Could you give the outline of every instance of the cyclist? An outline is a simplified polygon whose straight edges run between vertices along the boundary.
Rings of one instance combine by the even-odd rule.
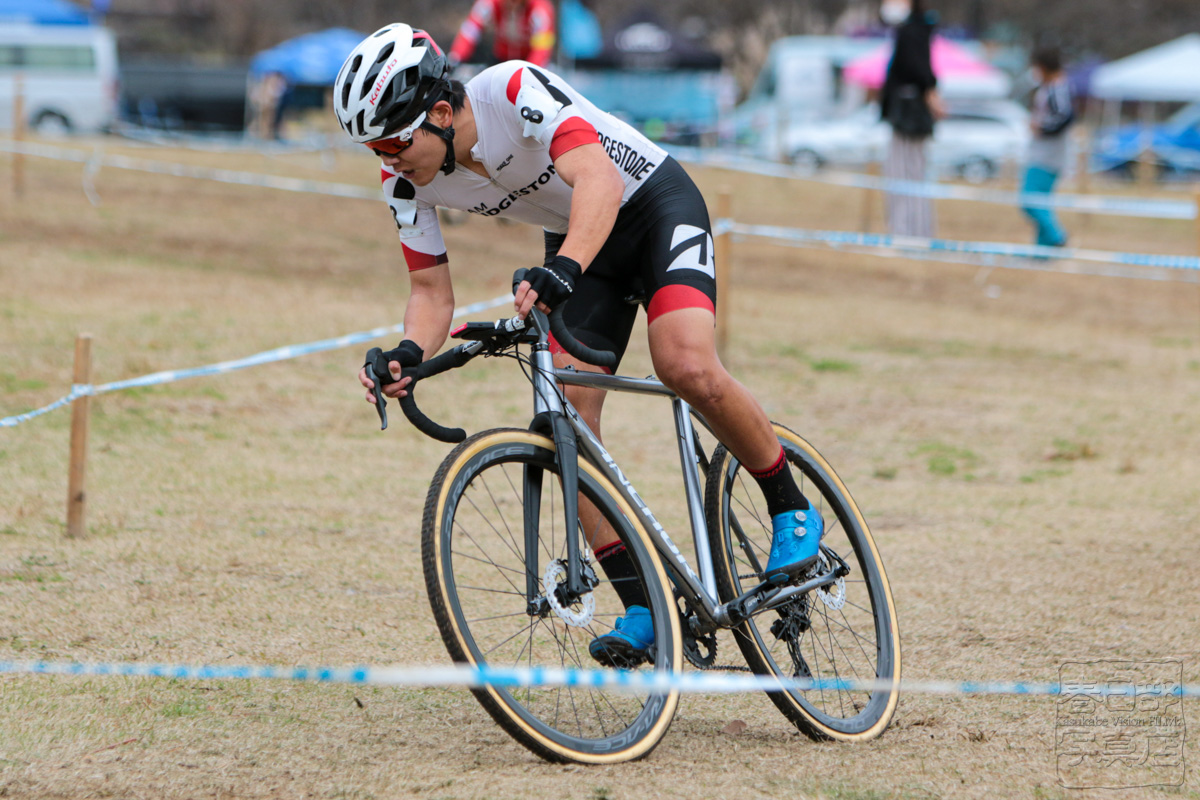
[[[467,18],[462,24],[450,48],[449,58],[452,69],[471,57],[484,30],[492,23],[495,27],[493,50],[495,62],[521,59],[543,67],[547,66],[552,58],[555,41],[555,13],[553,3],[548,0],[476,0]]]
[[[564,322],[582,343],[623,356],[638,309],[625,300],[638,287],[645,291],[650,352],[659,379],[699,411],[761,486],[773,524],[773,541],[764,577],[776,583],[792,581],[815,563],[824,523],[795,484],[780,444],[761,405],[722,366],[715,351],[715,280],[709,215],[700,192],[678,163],[636,130],[592,105],[557,75],[525,61],[509,61],[483,71],[465,85],[446,79],[447,59],[427,33],[396,22],[368,37],[349,55],[334,84],[335,111],[345,131],[381,158],[383,189],[397,225],[412,287],[404,315],[405,338],[384,356],[391,382],[381,388],[386,397],[404,397],[410,378],[398,379],[401,368],[414,366],[443,346],[455,304],[447,256],[435,208],[439,206],[539,225],[545,230],[544,264],[530,270],[514,295],[517,314],[525,317],[535,305],[545,312],[564,304]],[[613,631],[591,642],[590,654],[604,665],[633,665],[645,658],[654,635],[649,610],[630,556],[611,529],[595,534],[589,544],[627,609]],[[567,397],[598,436],[605,392],[582,387],[566,387]],[[552,340],[557,365],[595,369],[572,358]],[[358,375],[372,403],[375,387],[363,368]]]

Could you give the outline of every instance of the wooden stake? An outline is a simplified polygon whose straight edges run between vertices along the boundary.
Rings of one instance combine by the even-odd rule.
[[[72,401],[72,422],[70,446],[69,484],[66,535],[70,538],[83,538],[86,534],[85,518],[86,500],[85,484],[90,404],[90,396],[83,396]],[[91,355],[92,334],[78,335],[76,342],[73,380],[74,386],[90,385],[92,376]]]
[[[23,73],[17,72],[14,77],[13,112],[13,138],[19,147],[25,137],[25,83]],[[25,185],[24,154],[18,150],[12,154],[12,184],[14,197],[23,198]]]
[[[716,313],[716,342],[719,355],[724,355],[728,337],[728,317],[731,300],[729,279],[732,259],[732,233],[727,231],[716,237],[714,245],[715,276],[717,296]],[[729,187],[722,187],[718,195],[716,210],[716,220],[732,220],[732,196]]]

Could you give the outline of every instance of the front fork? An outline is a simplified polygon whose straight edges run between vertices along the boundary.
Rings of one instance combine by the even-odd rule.
[[[550,411],[538,415],[533,422],[533,431],[551,434],[555,444],[555,462],[560,477],[566,541],[566,583],[560,586],[560,604],[569,605],[594,588],[595,576],[585,573],[579,533],[579,488],[578,445],[575,431],[562,412]],[[539,557],[541,508],[545,469],[527,464],[523,474],[524,536],[526,571],[526,595],[531,611],[540,608],[539,598],[543,590]]]

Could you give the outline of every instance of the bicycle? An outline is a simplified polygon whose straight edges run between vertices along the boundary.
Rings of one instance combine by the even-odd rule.
[[[708,428],[703,418],[655,378],[641,379],[555,367],[548,345],[549,333],[575,358],[603,367],[615,365],[614,355],[578,343],[562,323],[561,308],[548,317],[536,309],[526,318],[466,323],[450,335],[465,342],[401,373],[414,379],[400,405],[407,419],[425,435],[457,445],[444,459],[430,484],[422,520],[422,560],[428,595],[443,640],[454,662],[478,666],[586,668],[588,642],[611,629],[623,608],[610,581],[599,575],[589,543],[601,524],[609,525],[630,552],[652,616],[655,640],[646,662],[628,667],[668,674],[680,673],[684,660],[701,669],[714,668],[718,628],[731,629],[750,670],[756,674],[823,679],[837,688],[768,690],[778,709],[809,738],[855,742],[879,737],[890,723],[899,699],[900,653],[895,608],[880,556],[866,523],[842,481],[813,446],[785,426],[774,425],[801,488],[827,521],[818,564],[796,582],[781,586],[760,580],[771,542],[771,523],[755,484],[723,444],[708,458],[697,440],[694,422]],[[678,690],[633,693],[580,686],[510,688],[490,686],[471,690],[496,722],[526,748],[549,761],[610,763],[646,757],[665,735],[679,702]],[[700,575],[695,572],[611,456],[559,389],[567,384],[670,398],[673,409],[683,481]],[[480,355],[516,358],[533,386],[534,416],[528,429],[497,428],[472,435],[434,423],[416,405],[418,382],[463,365]],[[387,428],[386,400],[375,392],[382,427]],[[841,688],[841,680],[873,682],[870,689]],[[580,497],[595,510],[580,517]],[[559,487],[546,490],[547,473]],[[583,518],[599,516],[587,530]],[[371,366],[367,375],[380,386]]]

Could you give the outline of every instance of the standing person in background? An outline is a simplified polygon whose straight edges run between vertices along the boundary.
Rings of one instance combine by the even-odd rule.
[[[884,23],[897,27],[893,55],[889,65],[881,97],[881,116],[891,125],[893,132],[884,165],[884,177],[891,180],[924,181],[926,177],[926,143],[933,133],[935,120],[944,115],[931,62],[931,41],[936,15],[924,10],[922,0],[884,0],[880,12]],[[928,198],[888,193],[886,197],[888,225],[890,234],[932,237],[935,228],[932,201]]]
[[[523,60],[545,68],[552,60],[555,43],[555,14],[552,0],[476,0],[467,18],[463,23],[450,49],[449,60],[452,68],[470,59],[484,30],[494,25],[493,64],[511,60]]]
[[[1067,166],[1068,138],[1065,134],[1074,119],[1072,100],[1068,81],[1062,68],[1060,52],[1054,47],[1043,47],[1034,51],[1030,63],[1039,87],[1034,92],[1030,123],[1033,135],[1030,144],[1022,190],[1023,194],[1050,194],[1058,177]],[[1052,208],[1036,208],[1025,206],[1022,211],[1036,224],[1036,245],[1055,247],[1064,247],[1068,238]]]

